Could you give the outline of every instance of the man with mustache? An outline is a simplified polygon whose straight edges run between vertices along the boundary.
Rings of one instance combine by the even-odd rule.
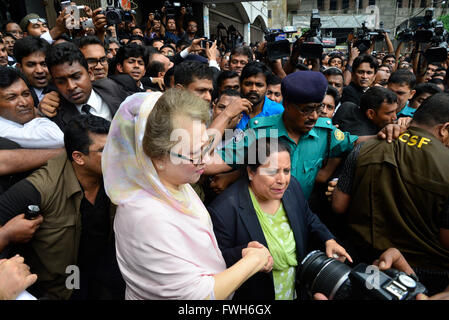
[[[107,78],[97,80],[92,83],[94,79],[93,71],[89,70],[88,64],[82,53],[73,43],[65,42],[51,47],[46,58],[46,63],[58,92],[53,91],[46,95],[40,103],[39,108],[47,117],[52,119],[62,130],[70,120],[75,116],[79,114],[90,114],[98,116],[110,121],[120,106],[121,102],[125,100],[127,96],[140,91],[135,82],[129,75],[117,75],[114,80]]]
[[[287,142],[291,149],[292,175],[299,180],[305,197],[309,198],[313,188],[316,177],[320,168],[325,166],[328,157],[338,157],[347,152],[352,150],[357,137],[341,131],[332,125],[331,120],[326,118],[318,118],[323,108],[322,102],[328,86],[327,80],[321,73],[313,71],[300,71],[290,74],[283,79],[281,86],[284,112],[266,117],[260,117],[249,120],[244,138],[237,142],[228,144],[219,155],[214,155],[213,162],[206,169],[205,174],[210,175],[236,168],[242,161],[245,147],[250,145],[254,138],[260,138],[264,137],[278,139]]]
[[[51,157],[59,153],[64,145],[62,131],[53,122],[46,118],[37,118],[30,87],[26,84],[23,76],[14,68],[0,66],[0,182],[0,195],[16,182],[24,177],[27,172],[36,168],[43,164]]]
[[[0,67],[0,137],[10,140],[18,144],[23,148],[30,148],[34,149],[41,148],[61,148],[64,146],[63,139],[63,133],[54,123],[45,118],[36,117],[36,113],[30,88],[27,85],[23,77],[19,72],[12,68],[4,67]]]
[[[284,109],[281,104],[271,100],[266,96],[267,92],[267,80],[272,74],[270,69],[264,64],[258,61],[254,61],[247,64],[243,69],[241,73],[240,80],[241,93],[243,97],[250,101],[252,104],[252,109],[249,114],[243,113],[242,118],[237,125],[237,129],[245,130],[250,119],[258,117],[264,117],[282,113]]]
[[[349,101],[354,103],[360,106],[360,99],[363,93],[366,92],[373,83],[374,82],[378,66],[377,60],[371,55],[364,54],[356,58],[351,66],[346,67],[347,70],[352,70],[351,78],[351,82],[348,86],[344,88],[342,96],[341,103]]]

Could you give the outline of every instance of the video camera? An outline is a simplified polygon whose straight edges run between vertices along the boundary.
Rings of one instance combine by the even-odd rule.
[[[269,29],[263,28],[265,35],[264,37],[267,42],[267,56],[270,61],[272,61],[286,57],[289,57],[291,50],[290,41],[280,36],[286,33],[293,33],[297,31],[293,28],[286,27],[282,29]]]
[[[301,263],[299,271],[300,281],[307,289],[310,295],[317,293],[322,293],[331,300],[347,300],[351,299],[362,300],[414,300],[419,293],[427,294],[427,290],[418,280],[414,275],[409,275],[395,269],[389,269],[381,272],[377,267],[368,265],[363,263],[359,264],[352,269],[348,266],[338,260],[332,258],[328,258],[324,252],[317,250],[309,253]]]
[[[384,33],[390,33],[390,31],[384,29],[384,23],[382,20],[379,25],[380,29],[370,30],[366,27],[366,22],[362,22],[362,28],[358,31],[357,35],[357,39],[355,43],[355,47],[359,48],[360,54],[364,54],[370,47],[372,38],[375,41],[383,41],[385,38]]]
[[[311,15],[310,25],[310,29],[305,33],[306,38],[304,42],[299,45],[298,49],[301,56],[307,58],[321,58],[323,52],[323,48],[334,48],[336,44],[336,38],[326,38],[322,37],[321,30],[321,18],[318,9],[313,9]],[[295,48],[297,45],[295,42]]]
[[[105,10],[100,13],[104,14],[106,16],[107,24],[110,25],[115,25],[120,24],[123,20],[125,23],[129,23],[133,21],[133,16],[137,13],[133,10],[123,10],[118,0],[106,0],[107,6]]]
[[[165,11],[167,18],[174,18],[177,14],[178,12],[181,8],[182,7],[181,2],[177,2],[165,1],[164,3]],[[193,9],[191,5],[190,4],[186,4],[185,9],[186,7],[186,15],[193,16]]]
[[[405,42],[413,41],[419,43],[430,43],[431,47],[425,51],[424,56],[428,62],[439,62],[446,61],[448,54],[448,34],[444,27],[443,22],[433,19],[434,8],[427,8],[424,17],[424,22],[414,31],[407,29],[402,30],[398,35],[398,40]]]

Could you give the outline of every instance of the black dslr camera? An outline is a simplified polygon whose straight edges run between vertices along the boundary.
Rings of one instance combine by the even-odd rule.
[[[100,13],[104,14],[106,16],[107,24],[110,25],[115,25],[119,24],[123,21],[127,23],[132,22],[133,20],[133,14],[137,13],[133,10],[127,11],[129,10],[123,10],[118,0],[107,0],[107,6],[105,10]]]
[[[299,272],[300,276],[300,283],[306,287],[310,294],[321,293],[325,295],[331,300],[414,300],[419,293],[427,294],[427,290],[417,279],[414,275],[408,275],[395,269],[390,269],[385,271],[381,271],[376,267],[361,263],[352,269],[345,264],[333,258],[328,258],[324,252],[318,250],[310,252],[301,263]]]

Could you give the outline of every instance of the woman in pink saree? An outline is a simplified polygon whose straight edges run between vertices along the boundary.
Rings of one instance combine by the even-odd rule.
[[[171,89],[164,93],[141,93],[128,97],[122,104],[113,120],[102,158],[102,166],[106,191],[112,202],[118,205],[114,226],[118,263],[126,284],[126,299],[229,299],[237,288],[256,272],[272,270],[272,259],[267,249],[257,243],[251,243],[242,252],[242,259],[227,269],[215,237],[209,214],[190,184],[197,182],[209,157],[214,138],[207,135],[206,124],[209,120],[209,106],[203,100],[184,90]]]

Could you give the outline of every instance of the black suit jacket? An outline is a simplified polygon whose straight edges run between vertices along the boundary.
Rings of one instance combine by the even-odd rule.
[[[209,205],[208,209],[212,219],[215,235],[227,266],[230,267],[242,258],[241,251],[252,241],[257,241],[268,248],[265,238],[250,197],[247,178],[241,178],[222,193]],[[323,243],[328,240],[334,238],[327,228],[310,209],[298,181],[292,176],[291,181],[283,197],[282,202],[295,237],[298,266],[307,254],[309,237],[313,235],[318,237]],[[274,300],[275,296],[272,272],[266,273],[258,272],[244,283],[235,293],[234,300]],[[303,296],[297,284],[297,294]]]
[[[345,132],[349,132],[354,135],[362,136],[369,135],[376,135],[381,129],[374,124],[361,110],[359,106],[351,102],[344,102],[340,107],[335,114],[332,119],[333,125],[339,125],[339,129]]]
[[[121,74],[111,77],[102,79],[92,82],[92,88],[106,103],[110,109],[111,115],[114,116],[120,105],[128,96],[141,91],[129,74]],[[73,117],[79,114],[78,110],[74,104],[61,97],[60,107],[57,115],[50,120],[54,121],[64,132],[64,128]]]
[[[344,87],[341,100],[339,101],[342,103],[347,102],[351,102],[357,104],[355,105],[360,105],[360,101],[361,97],[364,93],[362,88],[354,83],[355,82],[351,82],[348,86]]]

